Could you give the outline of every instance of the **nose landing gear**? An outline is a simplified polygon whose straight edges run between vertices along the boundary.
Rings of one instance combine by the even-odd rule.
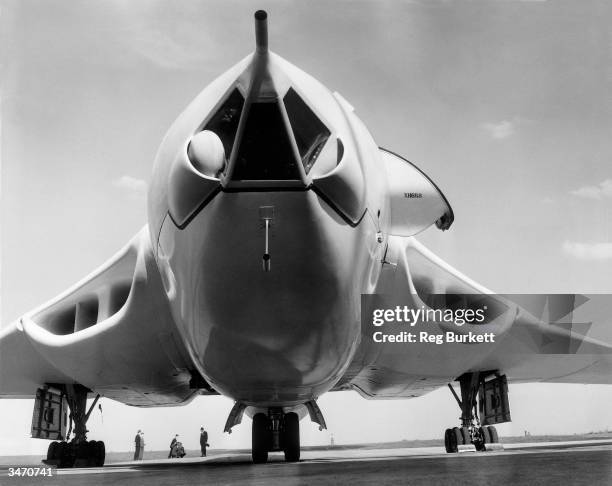
[[[268,452],[275,451],[283,451],[287,462],[297,462],[300,458],[300,441],[299,418],[296,412],[283,413],[282,408],[271,408],[267,415],[263,413],[258,413],[253,416],[252,429],[252,457],[254,463],[265,463],[268,459]]]
[[[268,461],[268,452],[283,451],[286,462],[296,462],[300,460],[300,418],[307,413],[310,417],[311,421],[319,425],[319,431],[327,428],[323,414],[314,399],[297,406],[283,408],[282,406],[249,408],[246,404],[236,401],[229,415],[225,425],[224,432],[231,433],[233,427],[241,423],[244,412],[252,413],[252,458],[254,463],[264,463]]]
[[[264,413],[259,413],[253,416],[252,427],[252,458],[254,463],[265,463],[268,459],[268,452],[272,447],[272,438],[271,421]]]

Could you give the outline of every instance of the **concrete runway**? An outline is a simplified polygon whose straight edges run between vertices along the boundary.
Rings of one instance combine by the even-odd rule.
[[[117,463],[98,468],[54,471],[54,477],[22,478],[10,478],[6,467],[0,468],[0,484],[100,485],[129,486],[164,485],[176,486],[200,484],[205,485],[327,485],[348,484],[352,486],[377,484],[476,485],[608,485],[612,484],[612,442],[608,440],[556,443],[508,444],[503,451],[476,453],[447,454],[439,447],[400,449],[388,449],[313,451],[304,452],[300,463],[285,463],[280,454],[271,454],[271,461],[264,465],[252,465],[249,455],[226,455],[207,458],[193,458]]]

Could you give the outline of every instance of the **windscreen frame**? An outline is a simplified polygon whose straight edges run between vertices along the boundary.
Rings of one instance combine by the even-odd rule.
[[[282,101],[283,96],[279,93],[276,97],[247,97],[243,108],[233,149],[226,170],[223,174],[221,180],[223,189],[231,191],[238,190],[264,190],[268,189],[277,190],[306,190],[311,186],[312,180],[305,172],[284,104]],[[296,179],[267,179],[237,180],[233,179],[233,173],[236,167],[239,150],[245,133],[246,125],[250,110],[252,105],[259,103],[276,103],[280,110],[283,126],[288,138],[292,154],[293,160],[297,168],[300,177]]]

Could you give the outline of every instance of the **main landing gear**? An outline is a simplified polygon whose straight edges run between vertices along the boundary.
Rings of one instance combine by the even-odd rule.
[[[258,413],[253,416],[252,429],[252,458],[254,463],[263,463],[267,462],[269,451],[283,451],[287,462],[297,462],[300,458],[300,435],[299,418],[296,412],[283,413],[282,408],[270,408],[267,415],[263,413]]]
[[[473,446],[478,451],[497,448],[491,444],[499,444],[499,439],[496,428],[491,425],[481,426],[481,421],[478,415],[477,404],[477,399],[480,394],[480,409],[483,416],[483,423],[498,423],[510,420],[507,393],[507,384],[504,375],[488,382],[484,381],[484,375],[478,372],[462,374],[458,379],[460,386],[461,398],[458,397],[451,384],[448,385],[456,400],[461,410],[461,427],[457,427],[446,429],[444,437],[446,453],[455,453],[460,451],[462,446]]]
[[[88,389],[80,385],[75,385],[65,385],[63,389],[70,411],[70,419],[71,425],[66,438],[68,439],[71,434],[72,422],[74,422],[74,437],[71,441],[52,442],[48,448],[46,464],[55,464],[59,468],[82,467],[102,467],[105,460],[105,447],[104,442],[100,441],[87,440],[87,435],[86,423],[99,398],[98,394],[87,412],[86,404]]]

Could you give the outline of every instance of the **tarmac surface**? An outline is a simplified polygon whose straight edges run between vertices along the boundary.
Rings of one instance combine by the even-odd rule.
[[[612,440],[527,444],[508,444],[500,451],[447,454],[439,447],[391,449],[307,451],[302,453],[302,460],[298,463],[285,463],[281,454],[271,454],[268,464],[253,465],[247,454],[224,455],[206,458],[170,459],[115,463],[100,468],[53,470],[53,477],[9,477],[8,466],[0,466],[0,484],[94,485],[148,485],[276,485],[329,485],[348,484],[352,486],[377,484],[478,485],[612,485]]]

